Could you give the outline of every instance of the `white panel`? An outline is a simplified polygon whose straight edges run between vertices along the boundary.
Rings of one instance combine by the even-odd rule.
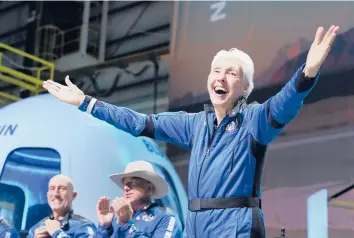
[[[77,52],[75,53],[71,53],[59,58],[56,62],[55,60],[56,70],[57,70],[65,72],[65,71],[83,67],[90,65],[94,65],[97,63],[97,59],[87,54],[86,55],[79,53],[81,52]]]
[[[328,238],[328,193],[327,189],[323,189],[311,195],[307,200],[307,222],[308,228],[307,232],[308,238],[316,238],[320,237],[324,238]]]

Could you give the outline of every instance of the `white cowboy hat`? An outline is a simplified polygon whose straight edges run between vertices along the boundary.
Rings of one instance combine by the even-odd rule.
[[[155,172],[151,163],[144,161],[136,161],[134,162],[128,163],[124,171],[124,173],[120,173],[114,174],[109,176],[110,179],[123,189],[123,185],[122,181],[124,177],[137,177],[142,178],[150,182],[155,185],[155,190],[153,194],[152,193],[152,198],[155,199],[161,198],[168,194],[168,185],[166,181],[159,175]]]

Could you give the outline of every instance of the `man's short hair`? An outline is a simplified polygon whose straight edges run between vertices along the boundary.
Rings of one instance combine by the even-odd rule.
[[[254,74],[254,64],[252,60],[249,55],[242,51],[236,48],[233,48],[228,51],[224,50],[220,50],[214,57],[211,64],[212,69],[218,59],[223,58],[228,58],[231,60],[235,61],[242,68],[243,72],[243,80],[247,80],[245,81],[249,84],[245,97],[247,98],[253,90],[254,86],[253,78]]]

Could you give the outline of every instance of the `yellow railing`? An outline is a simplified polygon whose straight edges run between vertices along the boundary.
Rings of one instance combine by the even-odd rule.
[[[5,105],[15,101],[19,101],[20,99],[20,98],[10,94],[4,92],[0,92],[0,105]]]
[[[8,67],[3,64],[3,53],[0,53],[0,80],[17,86],[27,90],[31,91],[33,95],[36,95],[43,90],[41,88],[43,82],[41,78],[41,74],[48,69],[48,74],[46,79],[54,80],[54,70],[55,66],[54,63],[47,61],[18,49],[2,43],[0,43],[0,50],[3,49],[29,59],[35,62],[34,66],[35,65],[42,65],[35,69],[33,75],[23,73]],[[0,92],[0,96],[10,100],[16,101],[18,98],[8,94]]]
[[[354,201],[350,201],[338,199],[334,199],[329,202],[329,206],[334,207],[347,209],[354,210]]]

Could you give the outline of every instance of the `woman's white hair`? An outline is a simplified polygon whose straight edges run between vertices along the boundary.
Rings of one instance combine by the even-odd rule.
[[[215,64],[219,59],[224,58],[232,60],[230,61],[235,61],[237,65],[241,66],[241,67],[243,71],[243,79],[244,81],[245,79],[248,84],[248,88],[245,97],[247,98],[250,94],[252,91],[254,87],[253,79],[254,73],[254,64],[252,60],[249,55],[242,51],[237,49],[238,48],[233,48],[228,51],[224,50],[219,51],[214,57],[212,61],[211,66],[213,68]]]

